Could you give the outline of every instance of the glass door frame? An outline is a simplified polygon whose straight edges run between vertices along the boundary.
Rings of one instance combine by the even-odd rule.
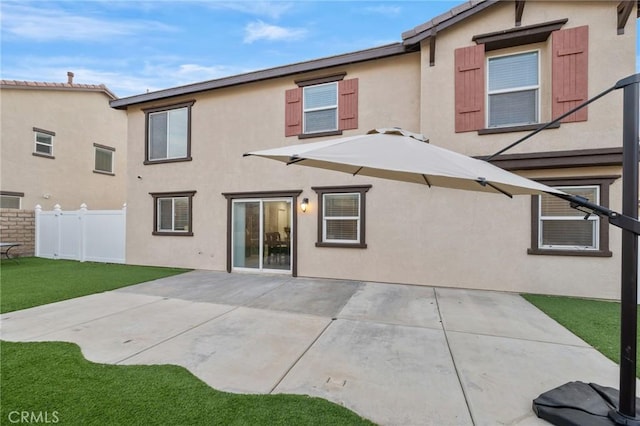
[[[295,278],[297,275],[297,219],[299,211],[298,199],[303,190],[293,190],[289,191],[246,192],[226,193],[221,194],[227,199],[227,236],[226,240],[227,252],[226,268],[229,273],[233,271],[269,273],[281,273],[290,274]],[[290,216],[291,220],[290,251],[290,270],[276,269],[254,268],[239,268],[233,267],[233,210],[234,202],[261,202],[261,217],[262,215],[262,203],[272,201],[288,201],[291,200],[291,207]],[[264,247],[261,247],[260,253],[263,253]],[[263,225],[261,222],[261,234],[263,233],[262,229]],[[263,260],[261,255],[260,262],[262,265]],[[265,237],[261,235],[261,240]],[[262,223],[262,216],[260,220]]]

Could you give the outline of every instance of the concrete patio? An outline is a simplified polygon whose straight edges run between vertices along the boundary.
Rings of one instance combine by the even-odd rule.
[[[179,364],[216,389],[242,393],[291,393],[318,396],[336,402],[382,425],[528,425],[547,424],[535,417],[530,402],[541,393],[575,379],[617,388],[618,366],[516,294],[363,282],[294,278],[278,275],[231,274],[207,271],[192,272],[116,290],[1,315],[1,338],[10,341],[64,341],[77,343],[90,361],[117,364]]]

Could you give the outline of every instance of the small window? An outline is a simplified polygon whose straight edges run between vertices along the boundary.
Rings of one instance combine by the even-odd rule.
[[[188,102],[183,104],[167,107],[149,109],[145,110],[147,120],[146,153],[146,159],[145,164],[156,162],[173,161],[181,161],[190,160],[190,123],[191,107],[194,102]]]
[[[36,128],[33,128],[35,141],[34,152],[36,155],[52,157],[53,155],[53,145],[55,133],[40,129]]]
[[[588,215],[570,207],[568,201],[546,194],[532,197],[532,222],[531,247],[527,253],[538,255],[557,255],[610,257],[608,221],[594,214]],[[611,177],[605,176],[590,178],[546,179],[539,179],[540,182],[553,186],[567,193],[586,198],[590,201],[608,208],[610,186],[618,177]]]
[[[519,54],[488,58],[488,127],[497,127],[532,124],[539,123],[539,80],[538,51]]]
[[[95,152],[95,160],[94,171],[99,173],[114,174],[113,169],[114,153],[115,149],[110,147],[94,144]]]
[[[338,82],[333,82],[329,83],[303,87],[303,99],[304,133],[314,133],[338,130]]]
[[[195,191],[180,193],[151,193],[154,200],[154,235],[176,235],[193,236],[192,223],[192,199]]]
[[[15,209],[21,209],[21,202],[24,195],[23,193],[8,192],[0,192],[0,208]]]
[[[592,214],[585,218],[585,213],[571,208],[568,202],[559,198],[547,194],[540,196],[539,211],[539,247],[543,249],[572,250],[599,250],[598,232],[600,219],[598,215]],[[558,187],[558,189],[570,194],[586,198],[595,204],[599,204],[599,186],[587,186],[575,187]]]
[[[318,193],[318,240],[315,246],[366,248],[365,235],[365,196],[371,185],[352,187],[316,187],[312,189]]]
[[[343,194],[323,194],[323,242],[350,243],[359,243],[360,213],[360,193],[345,193]]]

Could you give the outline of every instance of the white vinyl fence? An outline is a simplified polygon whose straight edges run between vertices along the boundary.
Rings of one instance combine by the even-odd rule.
[[[125,263],[126,211],[126,205],[120,210],[88,210],[86,205],[82,204],[79,210],[73,211],[62,211],[60,205],[54,206],[54,211],[42,211],[40,204],[35,207],[35,255],[38,257],[110,263]]]

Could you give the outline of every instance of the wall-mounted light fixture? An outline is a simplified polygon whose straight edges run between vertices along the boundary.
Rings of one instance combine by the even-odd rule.
[[[300,203],[300,207],[302,211],[302,212],[306,212],[309,203],[309,199],[307,198],[303,198],[301,204]]]

